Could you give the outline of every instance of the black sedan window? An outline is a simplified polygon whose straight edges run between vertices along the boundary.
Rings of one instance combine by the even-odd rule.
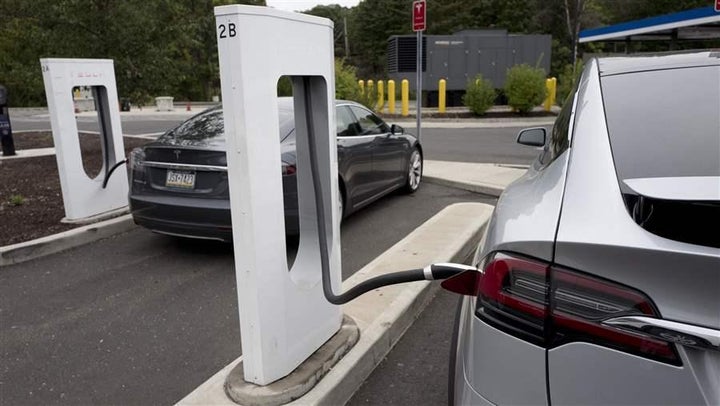
[[[382,120],[366,109],[354,106],[350,107],[354,114],[356,116],[362,131],[362,135],[368,135],[381,134],[389,132],[389,128]]]
[[[174,129],[166,133],[159,138],[160,142],[173,145],[184,146],[199,146],[225,142],[223,111],[221,108],[215,108],[199,114],[187,120]],[[293,110],[281,104],[278,111],[279,115],[280,139],[283,140],[293,131],[294,125],[294,121]]]
[[[337,136],[343,137],[352,136],[358,135],[358,125],[354,117],[348,109],[347,107],[341,106],[336,109],[336,116]]]
[[[224,137],[224,126],[222,109],[214,109],[209,111],[202,113],[186,121],[162,136],[159,141],[173,144],[174,145],[197,145],[199,141],[207,141],[216,138]]]

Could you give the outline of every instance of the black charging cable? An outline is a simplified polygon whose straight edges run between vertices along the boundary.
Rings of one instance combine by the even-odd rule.
[[[110,178],[110,177],[116,169],[122,165],[127,163],[128,159],[122,159],[124,160],[118,162],[114,165],[110,169],[105,176],[103,181],[102,188],[105,189]]]
[[[312,114],[307,114],[307,131],[309,142],[310,165],[316,208],[318,234],[320,253],[323,291],[326,298],[330,303],[338,305],[346,303],[369,291],[382,287],[402,283],[425,280],[437,280],[446,279],[466,271],[478,271],[475,267],[465,265],[445,263],[441,264],[433,264],[426,267],[390,273],[372,278],[354,286],[346,292],[337,295],[333,292],[331,281],[324,201],[322,187],[319,176],[319,167],[317,153],[315,149],[315,128]],[[311,78],[303,77],[302,82],[306,111],[312,108],[312,97],[309,91]]]

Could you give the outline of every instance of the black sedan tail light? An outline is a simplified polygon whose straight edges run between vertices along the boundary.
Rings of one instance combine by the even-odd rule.
[[[146,185],[146,179],[145,170],[143,164],[145,160],[145,151],[141,148],[134,148],[130,153],[128,159],[128,172],[131,187],[137,184]]]

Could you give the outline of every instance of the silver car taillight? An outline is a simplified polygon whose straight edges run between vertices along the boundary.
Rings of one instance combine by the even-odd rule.
[[[483,272],[465,273],[444,281],[441,286],[456,293],[476,295],[478,302],[476,315],[488,324],[517,337],[551,349],[572,342],[588,342],[664,362],[676,365],[682,364],[673,345],[640,333],[602,324],[606,320],[620,316],[639,315],[659,317],[659,312],[648,297],[635,289],[579,272],[551,265],[543,261],[527,258],[512,254],[496,253],[484,260]]]

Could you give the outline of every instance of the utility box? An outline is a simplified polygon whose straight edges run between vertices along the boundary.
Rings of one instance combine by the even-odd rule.
[[[165,96],[161,96],[163,97],[157,97],[155,98],[156,102],[157,111],[172,111],[174,110],[173,97]]]
[[[536,65],[549,73],[550,68],[552,39],[550,35],[532,35],[510,34],[504,29],[463,30],[452,35],[429,35],[423,37],[423,87],[430,105],[436,105],[439,79],[445,79],[447,83],[448,105],[457,105],[461,96],[465,91],[468,81],[474,78],[478,73],[492,82],[495,88],[504,87],[507,70],[513,66],[520,64]],[[389,77],[397,82],[407,79],[412,90],[415,86],[416,58],[416,36],[412,35],[390,36],[388,43],[388,69]]]

